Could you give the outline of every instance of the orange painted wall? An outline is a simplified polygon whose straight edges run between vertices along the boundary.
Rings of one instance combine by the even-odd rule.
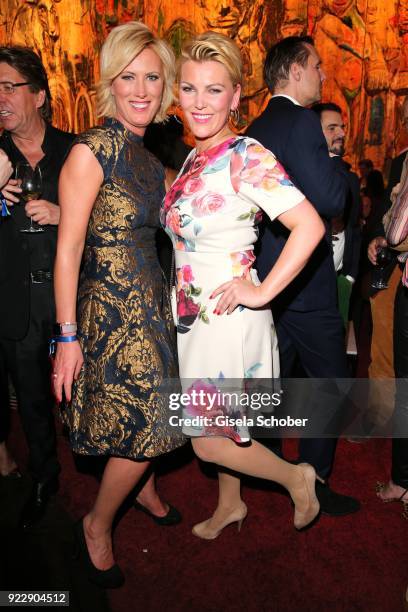
[[[76,131],[82,130],[96,122],[94,106],[94,84],[98,77],[98,51],[110,28],[119,23],[132,19],[141,19],[172,43],[176,51],[189,34],[215,28],[233,37],[242,50],[247,75],[241,109],[241,127],[258,114],[267,101],[267,93],[262,80],[262,64],[267,48],[283,35],[308,33],[313,35],[327,75],[322,99],[335,101],[342,107],[348,128],[347,158],[354,164],[362,157],[370,157],[380,169],[385,161],[406,146],[408,142],[399,129],[398,109],[408,91],[408,0],[59,0],[0,0],[0,44],[23,44],[31,46],[40,54],[47,69],[54,101],[54,122],[61,127]]]

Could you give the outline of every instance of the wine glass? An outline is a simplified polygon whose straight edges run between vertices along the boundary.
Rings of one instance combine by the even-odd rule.
[[[37,165],[33,168],[28,162],[17,162],[15,176],[20,182],[20,186],[22,190],[21,197],[25,202],[38,199],[42,192],[42,177],[40,167]],[[30,216],[30,227],[20,230],[21,232],[28,233],[37,233],[44,232],[44,228],[35,223]]]
[[[387,247],[381,247],[377,250],[376,267],[373,271],[373,279],[371,284],[372,288],[379,289],[384,289],[388,288],[387,276],[384,272],[388,265],[394,260],[395,254],[392,250]]]

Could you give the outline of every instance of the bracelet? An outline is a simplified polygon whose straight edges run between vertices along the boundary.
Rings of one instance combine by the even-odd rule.
[[[63,336],[57,335],[52,338],[49,343],[49,356],[53,356],[55,354],[56,348],[56,344],[59,343],[67,343],[74,342],[78,340],[78,338],[76,335],[70,336]]]
[[[54,326],[54,335],[58,336],[61,335],[65,333],[74,333],[74,335],[77,331],[77,323],[75,322],[65,322],[59,323],[57,322]]]

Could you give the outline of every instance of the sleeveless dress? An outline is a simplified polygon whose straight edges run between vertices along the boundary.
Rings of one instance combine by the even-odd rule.
[[[264,210],[272,220],[302,201],[305,197],[289,180],[284,170],[273,155],[255,140],[247,137],[234,137],[199,154],[194,148],[188,157],[176,180],[167,194],[161,212],[161,221],[172,240],[175,250],[177,311],[177,336],[180,374],[184,391],[199,390],[216,392],[227,383],[243,390],[247,378],[279,379],[279,358],[276,335],[270,307],[252,309],[240,306],[230,315],[218,316],[213,312],[219,298],[210,299],[211,293],[220,285],[237,277],[251,279],[254,284],[260,284],[255,269],[254,245],[258,236],[257,226]],[[225,435],[240,443],[250,438],[247,426],[203,426],[199,424],[184,426],[184,432],[190,436]],[[217,411],[244,416],[242,407],[217,401]],[[201,403],[199,407],[191,405],[185,408],[184,416],[208,414],[209,406]]]
[[[143,148],[142,138],[129,131],[118,121],[111,119],[102,127],[96,127],[81,135],[74,141],[89,146],[102,168],[104,179],[91,213],[86,239],[78,296],[78,333],[85,360],[78,380],[74,385],[72,403],[65,408],[63,415],[69,427],[72,447],[76,453],[95,455],[112,455],[135,459],[149,459],[180,446],[185,441],[178,430],[169,427],[168,403],[159,389],[164,380],[178,377],[174,328],[165,280],[158,262],[155,237],[159,222],[159,211],[164,192],[164,170],[156,158]]]

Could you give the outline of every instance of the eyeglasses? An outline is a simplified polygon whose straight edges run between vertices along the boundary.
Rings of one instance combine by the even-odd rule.
[[[1,82],[0,80],[0,93],[6,94],[9,95],[13,94],[15,92],[15,88],[31,84],[28,82],[14,83],[5,81]]]

